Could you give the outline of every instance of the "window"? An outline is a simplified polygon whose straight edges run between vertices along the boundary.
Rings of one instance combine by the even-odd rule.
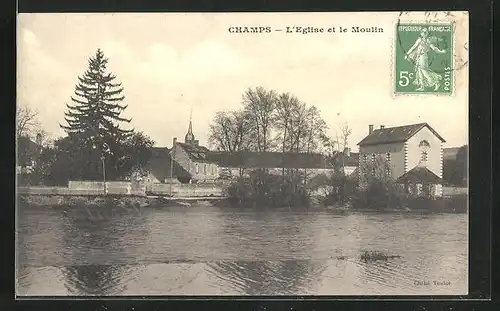
[[[386,157],[387,162],[390,162],[391,160],[391,153],[389,152],[387,152]]]
[[[419,143],[419,147],[430,147],[430,145],[428,141],[427,140],[423,140]]]
[[[367,155],[365,154],[363,154],[363,159],[366,163],[367,159]]]
[[[198,175],[199,172],[199,166],[197,162],[195,165],[195,170]]]
[[[428,158],[427,150],[426,152],[425,150],[421,152],[421,162],[427,162]]]
[[[385,174],[386,172],[386,176],[391,176],[391,171],[390,167],[387,167],[386,170]]]
[[[375,162],[376,158],[376,156],[374,152],[372,155],[372,162]]]
[[[208,173],[207,172],[207,166],[208,165],[204,164],[204,174]]]
[[[376,171],[375,168],[372,168],[372,173],[371,171],[373,177],[374,176],[375,176]]]

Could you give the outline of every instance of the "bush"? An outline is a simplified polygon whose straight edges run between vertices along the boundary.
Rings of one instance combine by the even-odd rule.
[[[353,198],[353,206],[356,208],[382,209],[393,208],[403,208],[408,197],[404,193],[403,188],[399,185],[390,180],[384,180],[373,178],[367,181],[365,189],[359,189]]]
[[[250,177],[241,177],[230,183],[226,190],[226,193],[230,201],[233,206],[250,207],[308,207],[310,203],[310,197],[301,177],[297,174],[293,175],[282,176],[270,174],[262,170],[257,170],[250,173]]]
[[[331,205],[343,204],[350,200],[350,199],[356,191],[357,185],[356,180],[350,177],[343,174],[338,173],[330,176],[320,175],[324,177],[318,179],[314,185],[314,189],[322,189],[323,193],[321,196],[321,203],[326,206]]]

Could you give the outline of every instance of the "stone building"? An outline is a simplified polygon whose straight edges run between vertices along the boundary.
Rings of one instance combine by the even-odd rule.
[[[368,135],[358,143],[359,149],[359,181],[360,187],[364,187],[369,176],[376,176],[390,179],[404,185],[406,190],[411,193],[426,194],[433,196],[442,196],[443,155],[443,144],[445,140],[427,123],[414,124],[387,128],[381,125],[379,129],[374,129],[373,125],[369,125]]]
[[[203,146],[199,145],[199,141],[194,136],[192,128],[192,122],[190,119],[187,134],[186,132],[184,143],[177,141],[177,138],[173,138],[172,147],[170,151],[170,155],[174,161],[180,165],[185,171],[189,173],[190,177],[188,180],[183,180],[183,182],[196,183],[212,183],[219,177],[219,168],[217,163],[209,158],[209,153],[210,153],[209,149]]]

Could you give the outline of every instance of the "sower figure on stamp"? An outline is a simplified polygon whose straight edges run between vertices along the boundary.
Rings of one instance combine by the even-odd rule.
[[[435,45],[439,39],[433,36],[429,37],[427,28],[423,28],[419,37],[405,55],[405,59],[411,61],[414,65],[415,77],[414,84],[418,87],[416,91],[423,91],[427,87],[434,87],[434,92],[439,89],[442,76],[431,69],[429,66],[428,54],[431,50],[437,53],[443,54],[447,51],[443,49],[440,49]]]

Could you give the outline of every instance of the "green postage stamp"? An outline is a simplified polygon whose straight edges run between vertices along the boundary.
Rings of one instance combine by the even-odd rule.
[[[396,27],[395,58],[395,94],[438,94],[451,95],[454,89],[453,52],[453,48],[454,44],[453,39],[453,24],[449,23],[442,23],[438,24],[428,23],[398,23]]]

